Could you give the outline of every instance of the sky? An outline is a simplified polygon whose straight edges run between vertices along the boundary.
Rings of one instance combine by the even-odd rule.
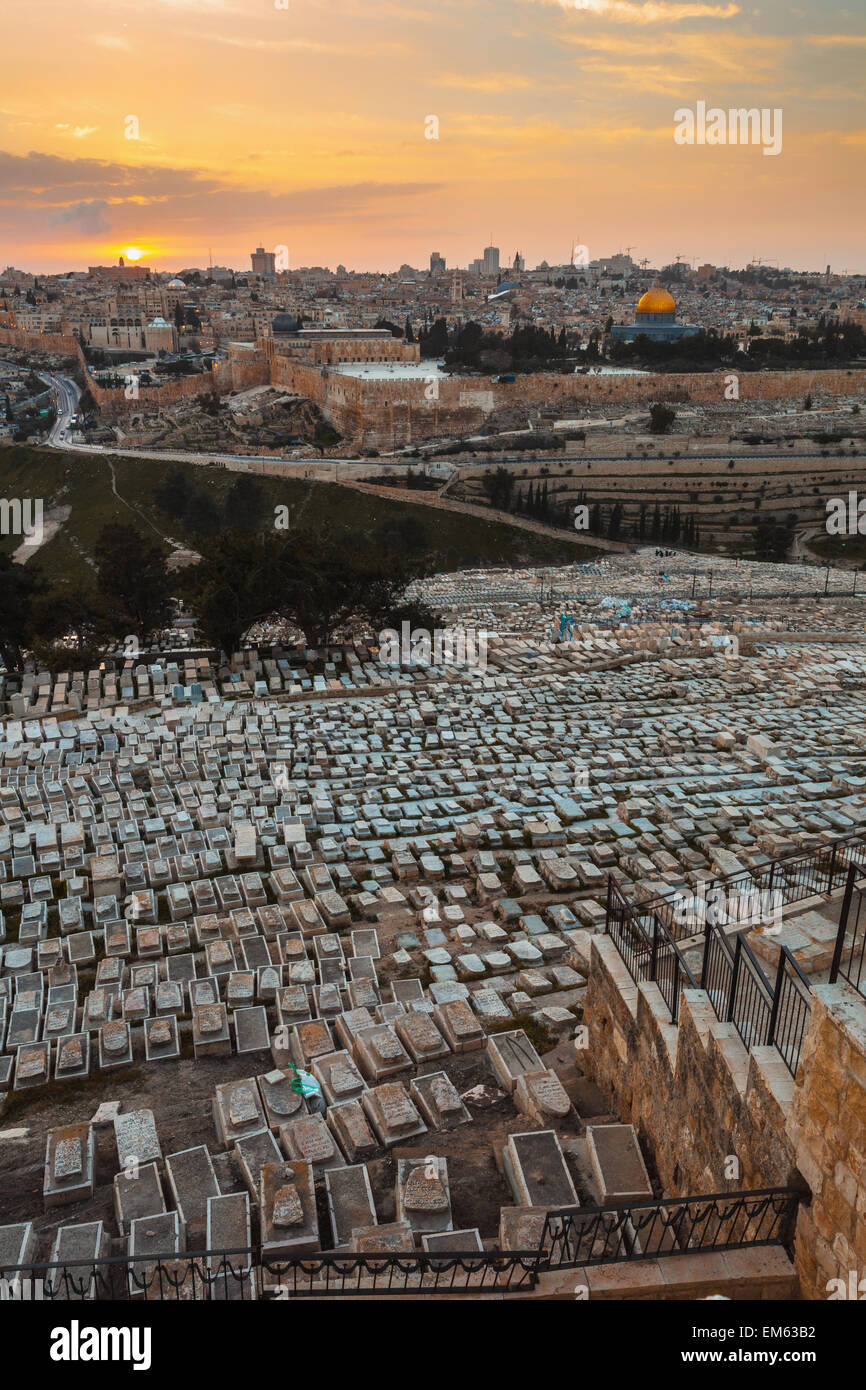
[[[864,24],[852,4],[675,0],[207,0],[4,0],[4,78],[0,94],[0,263],[43,273],[109,263],[128,246],[144,250],[143,263],[166,270],[212,263],[248,270],[253,247],[286,248],[288,264],[383,270],[426,265],[433,250],[463,267],[492,241],[508,264],[518,250],[529,265],[568,262],[574,242],[592,259],[630,248],[635,260],[743,265],[754,258],[805,269],[866,271],[864,187]],[[782,152],[766,156],[760,144],[677,144],[675,112],[708,107],[781,110]]]

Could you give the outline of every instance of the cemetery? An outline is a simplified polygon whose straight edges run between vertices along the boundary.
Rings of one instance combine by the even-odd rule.
[[[866,1082],[866,1004],[851,970],[840,982],[837,937],[848,873],[853,885],[866,812],[864,599],[851,591],[819,596],[800,567],[700,560],[681,575],[645,552],[557,570],[463,572],[424,581],[423,598],[449,623],[487,632],[486,665],[384,664],[374,634],[318,652],[247,648],[222,667],[207,656],[125,663],[123,670],[26,677],[0,721],[0,1278],[50,1265],[51,1297],[221,1299],[329,1296],[336,1258],[350,1261],[357,1289],[411,1254],[401,1292],[437,1291],[458,1265],[463,1296],[568,1297],[582,1269],[595,1297],[815,1296],[821,1280],[865,1253],[863,1171],[852,1152],[822,1150],[812,1088],[831,1044],[856,1111]],[[729,1200],[705,1254],[689,1256],[675,1234],[649,1237],[640,1213],[721,1193]],[[707,929],[707,912],[674,922],[676,901],[702,902],[711,883],[736,881],[755,909]],[[735,979],[729,1002],[722,974],[735,949],[774,1008],[773,1026],[742,1020]],[[661,1106],[672,1091],[703,1127],[677,1169]],[[771,1189],[772,1244],[743,1249],[744,1193]],[[844,1229],[823,1186],[828,1171],[854,1214]],[[794,1170],[813,1192],[811,1216],[796,1215]],[[728,1106],[698,1112],[703,1072]],[[739,1153],[739,1180],[726,1179],[714,1153]],[[779,1012],[774,988],[799,974]]]

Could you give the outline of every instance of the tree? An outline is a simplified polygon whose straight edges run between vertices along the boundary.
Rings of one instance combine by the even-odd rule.
[[[190,600],[203,635],[223,652],[234,652],[251,626],[266,619],[282,620],[299,628],[313,648],[326,645],[337,630],[351,620],[361,620],[375,628],[390,626],[406,607],[403,595],[410,582],[438,566],[436,553],[414,554],[411,559],[386,547],[382,535],[321,528],[314,531],[279,533],[272,531],[250,537],[223,533],[203,549],[202,561],[190,575]]]
[[[163,548],[149,543],[134,527],[118,524],[108,524],[100,533],[94,550],[97,573],[97,589],[106,601],[108,618],[116,635],[135,635],[140,645],[147,644],[156,631],[166,625],[170,615],[170,592]]]
[[[438,318],[433,324],[429,331],[422,333],[420,338],[421,354],[423,358],[439,358],[446,352],[449,346],[449,338],[447,322],[444,318]]]
[[[514,486],[514,477],[510,470],[501,466],[493,470],[486,471],[482,477],[482,486],[488,497],[492,507],[501,510],[509,510]]]
[[[660,403],[654,403],[650,408],[650,431],[655,434],[666,434],[670,429],[676,417],[676,412],[667,405]]]
[[[33,608],[33,626],[40,642],[48,645],[48,651],[43,650],[39,655],[49,667],[55,668],[69,662],[70,650],[67,639],[71,638],[76,657],[86,654],[98,657],[105,643],[112,634],[112,626],[107,603],[85,580],[74,579],[60,584],[36,598]]]
[[[189,513],[193,490],[188,471],[180,467],[173,467],[167,471],[153,496],[154,504],[174,521],[185,522]]]
[[[0,554],[0,660],[8,672],[19,671],[23,668],[23,650],[32,637],[32,617],[35,600],[44,591],[45,583],[38,571],[29,566],[15,564],[9,555]]]
[[[251,532],[257,530],[262,523],[266,509],[266,500],[261,484],[249,474],[238,474],[232,484],[225,499],[225,527],[230,530]]]

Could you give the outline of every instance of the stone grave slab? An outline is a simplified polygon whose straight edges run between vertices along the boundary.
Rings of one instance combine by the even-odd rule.
[[[104,1071],[129,1066],[133,1064],[133,1044],[132,1029],[127,1021],[113,1020],[103,1024],[99,1029],[99,1067]]]
[[[117,1115],[114,1120],[114,1128],[119,1167],[124,1171],[153,1162],[161,1163],[163,1157],[153,1113],[148,1108]]]
[[[329,1105],[352,1099],[357,1099],[366,1088],[367,1084],[349,1053],[345,1049],[318,1059],[313,1064],[312,1073],[321,1086],[326,1101]]]
[[[455,1052],[460,1053],[483,1048],[485,1040],[485,1034],[478,1020],[464,1000],[459,999],[449,1003],[438,1004],[434,1010],[433,1017],[436,1025],[451,1049]]]
[[[487,1040],[487,1052],[494,1072],[501,1085],[510,1093],[514,1091],[518,1077],[528,1072],[539,1072],[544,1070],[544,1064],[524,1031],[520,1029],[510,1032],[492,1034]]]
[[[517,1204],[527,1206],[566,1207],[579,1205],[576,1191],[566,1165],[557,1135],[553,1130],[510,1134],[503,1150],[503,1167]]]
[[[435,1130],[449,1130],[461,1124],[471,1121],[472,1117],[448,1075],[443,1071],[416,1077],[410,1082],[410,1095],[429,1128]]]
[[[51,1056],[52,1048],[50,1041],[30,1044],[23,1044],[18,1047],[15,1063],[14,1091],[45,1085],[50,1079]]]
[[[326,1122],[350,1165],[361,1163],[374,1156],[379,1146],[378,1140],[372,1130],[362,1106],[358,1100],[350,1100],[330,1105],[326,1114]]]
[[[92,1198],[95,1186],[95,1162],[93,1129],[87,1122],[49,1130],[47,1142],[43,1186],[43,1199],[46,1210],[54,1206],[65,1205]]]
[[[179,1215],[175,1210],[161,1214],[145,1216],[133,1220],[130,1225],[127,1253],[131,1265],[127,1276],[130,1298],[143,1298],[159,1281],[158,1267],[148,1260],[147,1256],[177,1255],[183,1248],[183,1235]]]
[[[395,1032],[412,1060],[416,1065],[450,1055],[450,1047],[429,1014],[411,1012],[401,1016],[395,1022]]]
[[[358,1067],[369,1082],[377,1083],[411,1069],[413,1062],[393,1028],[382,1024],[375,1024],[359,1031],[354,1038],[353,1055]]]
[[[193,1010],[193,1040],[195,1057],[231,1055],[232,1047],[228,1015],[225,1005],[218,1003],[197,1005]]]
[[[170,1015],[164,1017],[148,1018],[144,1020],[145,1057],[148,1062],[159,1060],[173,1060],[180,1057],[180,1040],[177,1016]]]
[[[274,1260],[313,1253],[319,1249],[319,1230],[312,1170],[309,1165],[301,1161],[267,1163],[262,1169],[260,1183],[261,1249],[263,1260]]]
[[[415,1236],[425,1233],[439,1233],[450,1230],[452,1226],[451,1200],[446,1158],[431,1155],[420,1158],[399,1159],[397,1165],[396,1196],[396,1220],[408,1222]]]
[[[249,1079],[224,1083],[216,1087],[214,1103],[214,1120],[219,1142],[224,1148],[231,1148],[238,1139],[263,1132],[268,1128],[265,1113],[255,1080]]]
[[[243,1179],[254,1202],[259,1201],[261,1169],[267,1164],[281,1163],[283,1156],[274,1136],[269,1129],[249,1137],[238,1139],[235,1143],[235,1151]]]
[[[587,1126],[586,1135],[590,1160],[599,1190],[602,1206],[653,1198],[653,1192],[634,1127],[627,1124]]]
[[[345,1162],[341,1151],[321,1114],[299,1116],[281,1127],[279,1131],[279,1140],[286,1157],[293,1161],[302,1161],[308,1164],[316,1178],[329,1169],[344,1166]]]
[[[280,1069],[274,1069],[256,1077],[268,1127],[275,1131],[289,1120],[302,1112],[305,1108],[304,1098],[292,1089],[293,1073]]]
[[[249,1008],[240,1008],[233,1013],[236,1035],[236,1048],[239,1055],[256,1052],[268,1051],[271,1041],[268,1026],[266,1006],[260,1005]]]
[[[376,1225],[377,1217],[368,1171],[364,1163],[325,1171],[325,1184],[333,1241],[333,1250],[348,1250],[354,1230]]]
[[[361,1098],[362,1107],[380,1144],[385,1147],[417,1137],[427,1132],[427,1128],[405,1088],[400,1083],[388,1082],[366,1091]]]
[[[165,1166],[168,1186],[183,1227],[187,1249],[201,1249],[206,1233],[207,1199],[220,1196],[220,1190],[207,1146],[201,1145],[167,1156]]]
[[[206,1249],[214,1251],[242,1250],[251,1247],[250,1199],[247,1193],[241,1192],[208,1197],[206,1211]],[[252,1264],[239,1255],[228,1256],[223,1259],[218,1254],[208,1258],[209,1272],[213,1278],[210,1297],[216,1301],[250,1301],[256,1297],[255,1282],[252,1275]]]
[[[119,1231],[121,1236],[128,1234],[132,1222],[138,1218],[159,1215],[165,1212],[166,1208],[160,1175],[156,1163],[152,1163],[118,1173],[113,1180],[114,1209]]]
[[[354,1231],[350,1243],[350,1253],[367,1255],[384,1254],[397,1254],[415,1251],[414,1234],[409,1223],[404,1220],[390,1223],[359,1228]]]
[[[52,1245],[49,1262],[74,1264],[98,1260],[110,1255],[110,1242],[102,1220],[94,1222],[59,1227]],[[82,1301],[100,1297],[100,1285],[86,1269],[70,1269],[67,1279],[59,1278],[53,1281],[49,1272],[45,1272],[46,1296],[71,1301]]]

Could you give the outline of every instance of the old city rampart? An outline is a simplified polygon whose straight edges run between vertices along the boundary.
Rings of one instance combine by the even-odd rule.
[[[496,413],[543,406],[559,408],[564,419],[579,415],[582,408],[619,404],[722,402],[729,373],[663,374],[532,374],[507,383],[486,378],[363,378],[307,363],[275,350],[272,341],[263,346],[237,345],[211,371],[171,381],[158,387],[141,387],[136,399],[129,399],[122,388],[105,388],[93,379],[74,335],[27,334],[15,329],[1,329],[0,343],[38,353],[58,353],[78,357],[104,418],[117,419],[135,408],[159,408],[189,397],[214,393],[222,395],[270,383],[312,400],[347,440],[358,446],[387,448],[479,430]],[[866,369],[741,373],[737,380],[740,401],[800,404],[807,393],[847,396],[866,392]]]

